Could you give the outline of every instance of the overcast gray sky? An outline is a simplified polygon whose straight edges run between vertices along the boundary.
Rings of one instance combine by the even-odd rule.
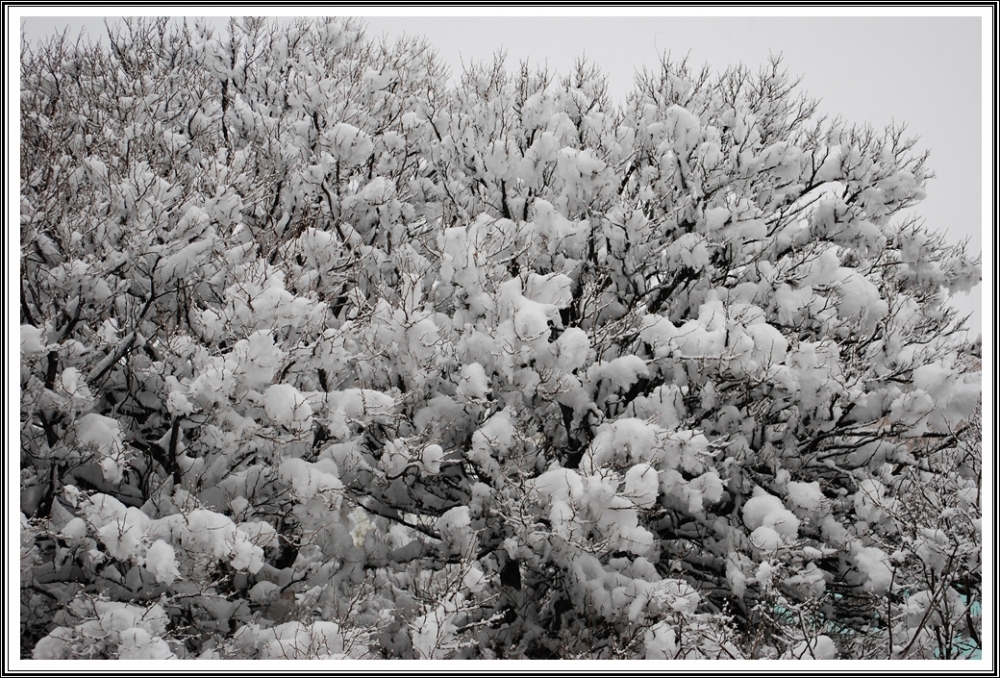
[[[821,101],[821,111],[854,122],[868,122],[879,128],[903,121],[932,153],[930,165],[938,176],[927,187],[928,198],[915,209],[932,227],[943,230],[953,239],[969,238],[976,252],[992,239],[983,217],[983,57],[982,18],[967,16],[904,17],[814,16],[794,17],[570,16],[530,17],[522,16],[490,17],[481,15],[466,17],[365,16],[370,35],[424,35],[457,74],[463,62],[489,60],[497,49],[505,48],[511,67],[523,59],[565,74],[582,54],[608,74],[612,95],[621,100],[632,85],[633,73],[643,65],[655,66],[661,53],[668,50],[676,57],[687,55],[695,66],[706,63],[719,70],[740,61],[754,68],[766,62],[769,54],[781,54],[789,74],[802,76],[802,89]],[[98,40],[104,33],[103,17],[30,17],[21,19],[22,36],[30,43],[68,27],[73,37],[81,31]],[[974,312],[974,331],[980,331],[983,316],[981,286],[970,295],[959,295],[954,302],[965,311]],[[129,9],[113,8],[119,16]]]

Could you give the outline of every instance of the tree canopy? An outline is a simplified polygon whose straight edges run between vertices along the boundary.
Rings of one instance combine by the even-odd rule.
[[[21,654],[49,658],[917,658],[968,656],[980,634],[981,362],[947,296],[980,282],[980,262],[903,210],[919,203],[931,172],[904,129],[875,130],[823,118],[779,63],[713,72],[669,60],[639,74],[626,103],[611,102],[601,70],[583,61],[566,76],[496,61],[467,67],[454,87],[432,48],[418,39],[372,42],[355,21],[336,19],[284,23],[242,18],[217,34],[201,23],[129,22],[103,46],[58,39],[22,50],[20,177]]]

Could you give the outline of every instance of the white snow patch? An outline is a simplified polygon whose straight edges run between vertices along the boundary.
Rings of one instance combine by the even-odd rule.
[[[591,348],[588,335],[584,330],[576,327],[570,327],[560,334],[555,343],[558,348],[558,365],[563,371],[570,372],[585,365]]]
[[[771,553],[781,546],[782,542],[780,536],[772,527],[764,526],[760,526],[753,531],[750,536],[750,540],[753,546],[763,553]]]
[[[791,652],[791,658],[810,660],[814,659],[819,660],[832,660],[837,658],[838,654],[836,646],[833,640],[829,636],[821,635],[816,637],[810,642],[804,641],[795,647]]]
[[[439,473],[441,464],[444,454],[443,449],[440,445],[432,444],[425,447],[421,455],[421,466],[424,473],[433,474]]]
[[[486,374],[483,366],[478,362],[474,362],[463,366],[460,372],[460,380],[456,391],[458,395],[468,399],[474,400],[483,399],[489,394],[491,387],[490,382]]]
[[[148,547],[143,563],[147,570],[153,573],[157,580],[169,585],[180,575],[176,561],[174,548],[169,544],[161,539],[157,539]]]
[[[794,505],[809,511],[816,511],[820,506],[824,498],[818,481],[808,483],[792,481],[787,482],[786,493],[789,501]]]
[[[332,459],[323,458],[314,463],[297,458],[287,458],[282,461],[279,467],[279,475],[285,482],[289,482],[292,486],[293,491],[299,498],[306,499],[311,498],[321,493],[334,492],[342,489],[343,485],[338,477],[336,464]]]
[[[312,415],[312,410],[304,395],[299,392],[296,388],[288,384],[275,384],[268,387],[263,394],[265,413],[274,424],[287,426],[295,424],[303,427]]]
[[[370,520],[368,515],[360,505],[349,516],[354,525],[350,532],[354,546],[357,547],[363,547],[366,533],[375,529],[375,524]]]
[[[112,483],[119,483],[122,479],[125,462],[123,437],[117,420],[94,413],[88,413],[76,421],[76,439],[79,446],[95,448],[101,456],[100,463],[105,480]]]
[[[631,467],[626,473],[624,480],[624,495],[631,500],[638,508],[650,508],[655,505],[659,492],[659,480],[657,471],[650,464],[639,464]]]
[[[877,547],[858,547],[854,554],[854,559],[859,571],[865,575],[866,579],[864,586],[868,590],[878,593],[885,593],[890,587],[894,575],[888,564],[889,559],[886,553]]]
[[[40,329],[30,325],[20,325],[20,352],[25,356],[36,355],[44,352],[48,349],[42,340],[42,332]]]

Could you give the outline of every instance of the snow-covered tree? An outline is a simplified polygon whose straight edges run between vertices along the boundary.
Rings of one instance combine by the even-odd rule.
[[[219,34],[200,24],[129,22],[103,47],[58,39],[21,51],[21,620],[24,655],[36,658],[895,658],[967,656],[980,640],[980,356],[946,298],[979,282],[979,261],[902,211],[920,202],[930,173],[901,128],[880,132],[822,118],[775,61],[756,74],[741,66],[715,74],[668,61],[640,74],[625,105],[613,105],[600,70],[583,62],[566,77],[495,62],[470,66],[452,88],[431,47],[417,40],[375,43],[351,20],[278,23],[243,18]]]

